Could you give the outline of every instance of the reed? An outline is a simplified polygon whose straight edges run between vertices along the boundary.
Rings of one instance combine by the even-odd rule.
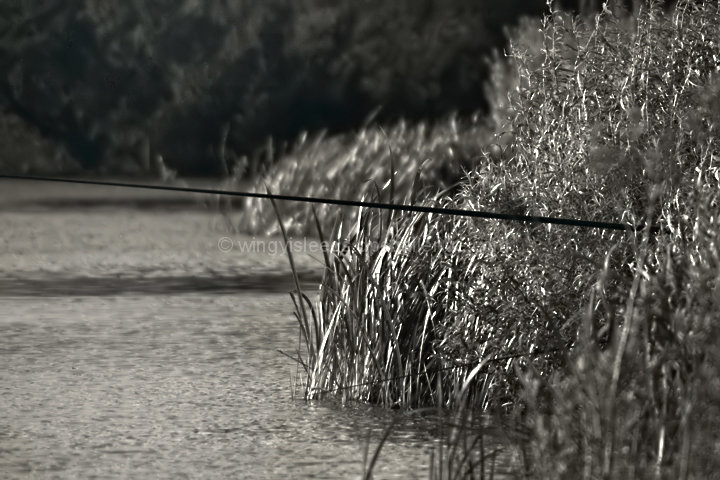
[[[517,475],[524,478],[704,478],[717,470],[718,423],[718,317],[720,297],[720,192],[720,1],[681,2],[666,16],[655,1],[643,5],[634,17],[607,11],[593,18],[574,18],[558,12],[517,32],[507,64],[496,67],[495,144],[485,138],[464,183],[450,195],[436,195],[423,200],[432,204],[537,215],[661,224],[662,232],[617,233],[416,214],[387,214],[362,210],[353,221],[349,239],[337,227],[313,315],[316,320],[305,395],[308,399],[328,395],[404,408],[435,406],[463,411],[452,454],[442,456],[434,471],[453,472],[448,478],[482,478],[488,471],[462,459],[483,459],[482,430],[470,428],[480,411],[499,411],[509,426],[503,448],[514,455]]]
[[[491,133],[483,121],[450,117],[433,125],[422,123],[411,125],[405,122],[386,128],[369,125],[352,134],[328,137],[322,134],[313,137],[301,136],[290,153],[271,166],[265,175],[259,177],[250,189],[264,193],[266,185],[275,191],[295,195],[355,200],[381,190],[388,201],[410,201],[422,196],[439,192],[453,186],[462,179],[464,172],[474,168],[474,161],[492,140]],[[289,234],[316,234],[314,215],[319,218],[324,229],[330,231],[341,217],[346,227],[354,226],[357,210],[353,208],[339,209],[335,206],[320,206],[314,211],[306,204],[280,204],[279,208]],[[266,202],[248,198],[241,214],[234,222],[240,230],[255,233],[280,234],[274,212]],[[391,177],[393,177],[393,195],[389,195]],[[342,233],[349,234],[347,227]]]

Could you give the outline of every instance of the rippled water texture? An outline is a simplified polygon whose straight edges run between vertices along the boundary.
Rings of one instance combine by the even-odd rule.
[[[356,478],[362,473],[362,459],[369,432],[374,446],[392,414],[365,407],[340,407],[325,403],[309,404],[291,397],[295,364],[276,350],[294,352],[297,346],[297,331],[288,294],[291,286],[285,258],[281,253],[220,251],[217,244],[223,236],[220,217],[179,200],[165,204],[155,197],[132,203],[116,192],[97,202],[80,198],[79,187],[43,189],[37,185],[9,188],[3,183],[0,204],[0,478]],[[407,420],[385,447],[375,478],[426,478],[430,440]],[[308,255],[298,254],[304,280],[310,283],[318,276],[318,264]],[[230,235],[235,246],[250,239]]]

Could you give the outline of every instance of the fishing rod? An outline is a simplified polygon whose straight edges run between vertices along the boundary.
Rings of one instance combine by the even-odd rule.
[[[6,179],[91,185],[141,189],[217,195],[236,197],[265,199],[306,203],[369,208],[396,211],[412,212],[443,215],[543,224],[550,224],[607,230],[636,232],[645,229],[646,225],[633,226],[629,224],[555,217],[512,214],[477,210],[402,204],[301,196],[253,192],[245,192],[215,189],[142,184],[118,182],[35,176],[0,174],[0,179]],[[654,233],[660,230],[660,226],[650,226],[650,232]]]

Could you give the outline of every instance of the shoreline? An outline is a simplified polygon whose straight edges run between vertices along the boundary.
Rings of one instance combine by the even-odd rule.
[[[143,210],[205,210],[216,207],[217,201],[216,196],[191,193],[135,189],[94,185],[83,185],[23,180],[0,180],[0,211],[45,211],[70,209],[129,208]],[[203,188],[216,188],[224,181],[220,179],[183,179],[183,183],[190,187]],[[164,183],[156,179],[144,179],[136,182],[149,185],[163,185]],[[241,198],[230,202],[234,208],[242,208]],[[98,177],[101,181],[118,181],[121,179]]]

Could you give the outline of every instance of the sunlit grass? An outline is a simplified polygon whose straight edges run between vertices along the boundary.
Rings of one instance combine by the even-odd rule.
[[[486,125],[478,121],[459,120],[453,116],[433,126],[423,124],[409,125],[402,122],[390,128],[366,127],[354,134],[329,137],[321,135],[314,138],[302,137],[290,153],[273,166],[255,182],[254,190],[264,192],[266,186],[275,191],[291,195],[357,200],[368,195],[379,196],[382,201],[393,203],[412,203],[419,197],[455,186],[463,177],[464,172],[474,168],[476,160],[493,140]],[[237,224],[241,230],[274,234],[279,233],[274,214],[266,201],[248,198]],[[282,203],[278,205],[289,233],[316,233],[311,208],[306,204]],[[315,208],[322,225],[329,231],[342,218],[345,226],[355,225],[357,209],[323,205]]]
[[[704,478],[717,469],[720,358],[717,354],[720,296],[720,143],[720,1],[682,2],[667,16],[656,5],[644,6],[635,18],[608,13],[582,21],[559,13],[517,32],[507,66],[498,65],[493,127],[498,137],[465,137],[473,148],[471,173],[451,195],[425,197],[427,203],[513,213],[660,225],[661,231],[616,232],[412,214],[393,214],[363,210],[353,219],[349,238],[344,228],[336,228],[337,251],[329,251],[318,303],[300,302],[306,341],[307,399],[329,395],[405,408],[433,406],[464,412],[460,426],[469,426],[475,412],[498,411],[511,426],[504,447],[515,454],[518,475],[527,478]],[[381,177],[388,162],[354,154],[333,143],[339,171],[344,161],[368,162],[351,177],[355,182],[374,168]],[[478,451],[476,429],[457,428],[454,443],[463,458],[486,458]],[[377,151],[432,152],[419,146],[410,151],[397,135],[377,136]],[[447,478],[483,478],[486,468],[455,469]],[[332,176],[328,195],[360,191]],[[412,192],[412,174],[397,179],[394,192]],[[277,182],[299,182],[303,177],[290,168]],[[450,456],[433,468],[446,472]],[[318,229],[294,212],[292,218]],[[388,195],[389,185],[376,195]]]

